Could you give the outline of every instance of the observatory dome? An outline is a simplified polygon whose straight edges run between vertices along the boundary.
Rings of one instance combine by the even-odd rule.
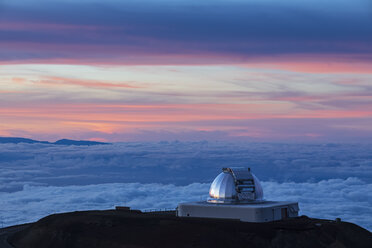
[[[210,197],[207,202],[221,203],[242,202],[263,201],[263,192],[262,187],[259,181],[255,175],[250,172],[250,168],[242,167],[232,167],[230,168],[223,168],[223,172],[218,175],[214,180],[211,185],[209,193]]]

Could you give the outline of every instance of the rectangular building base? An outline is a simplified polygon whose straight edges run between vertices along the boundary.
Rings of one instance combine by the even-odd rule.
[[[284,202],[264,201],[266,202],[243,204],[226,204],[203,202],[182,203],[178,205],[177,211],[178,217],[189,217],[212,218],[233,219],[237,219],[246,222],[265,222],[283,219],[298,216],[299,207],[297,202]]]

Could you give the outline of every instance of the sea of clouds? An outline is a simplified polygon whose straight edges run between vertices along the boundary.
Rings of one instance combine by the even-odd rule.
[[[372,231],[372,144],[301,144],[204,142],[121,143],[95,146],[60,146],[45,144],[0,144],[0,226],[5,226],[34,221],[49,214],[68,211],[112,208],[117,205],[125,205],[138,209],[176,208],[178,202],[203,200],[207,198],[210,183],[223,167],[236,166],[250,166],[257,177],[261,179],[266,200],[294,200],[300,203],[301,214],[319,218],[335,219],[339,217],[346,221],[353,222]]]

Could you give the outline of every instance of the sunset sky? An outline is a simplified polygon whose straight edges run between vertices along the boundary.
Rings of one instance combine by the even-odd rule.
[[[209,140],[300,141],[370,141],[372,137],[372,2],[368,0],[291,1],[287,0],[217,0],[194,1],[132,0],[128,1],[110,0],[59,1],[55,0],[0,0],[0,136],[14,136],[53,141],[62,138],[108,141]]]

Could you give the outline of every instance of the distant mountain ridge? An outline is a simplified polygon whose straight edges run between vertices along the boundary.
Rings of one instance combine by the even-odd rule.
[[[0,137],[0,144],[9,143],[17,144],[20,143],[26,143],[31,144],[40,143],[45,144],[64,145],[70,145],[83,146],[100,145],[104,145],[109,144],[111,143],[98,142],[94,141],[78,140],[62,139],[55,142],[41,141],[26,138],[16,137]]]
[[[75,145],[79,146],[90,145],[101,145],[108,144],[110,143],[100,142],[92,141],[80,140],[76,140],[62,139],[53,143],[53,144],[58,145]]]

